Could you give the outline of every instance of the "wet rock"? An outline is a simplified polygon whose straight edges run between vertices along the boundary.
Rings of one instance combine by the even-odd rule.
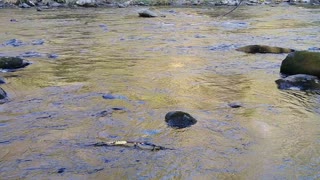
[[[307,51],[312,51],[319,52],[320,51],[320,47],[311,47],[307,49],[309,50]]]
[[[64,7],[64,5],[60,3],[54,2],[50,4],[49,5],[49,6],[55,8]]]
[[[287,48],[275,47],[263,45],[251,45],[247,46],[241,47],[235,50],[242,51],[248,53],[276,53],[274,54],[289,53],[294,52],[295,50]]]
[[[104,99],[112,99],[110,100],[115,99],[128,100],[128,98],[122,95],[108,94],[106,94],[102,96]]]
[[[0,98],[1,100],[7,98],[7,94],[0,86]]]
[[[0,77],[0,84],[5,84],[5,82],[4,78]]]
[[[230,102],[232,103],[228,103],[228,106],[232,108],[238,108],[242,107],[242,104],[239,102]]]
[[[165,117],[165,121],[168,125],[169,126],[173,128],[177,128],[177,129],[189,127],[195,124],[196,124],[197,120],[194,118],[189,114],[185,112],[179,111],[170,111],[172,112],[168,112]]]
[[[100,24],[99,26],[104,32],[108,32],[108,26],[104,24]]]
[[[6,46],[10,45],[14,47],[16,47],[24,45],[25,44],[21,41],[16,39],[12,39],[7,41],[3,44]]]
[[[214,4],[217,6],[222,6],[226,5],[231,6],[235,6],[239,4],[239,1],[237,0],[221,0],[219,1],[218,1]]]
[[[320,77],[320,52],[296,51],[298,52],[291,53],[283,60],[281,65],[280,72],[289,75],[300,74],[304,74],[313,75],[319,77]]]
[[[18,7],[23,8],[30,8],[32,6],[29,6],[29,5],[25,3],[22,3],[18,5],[20,6]]]
[[[158,17],[158,15],[154,12],[150,10],[146,9],[148,10],[143,10],[139,12],[138,13],[140,17],[149,17],[147,18],[154,17]]]
[[[97,4],[96,0],[77,0],[76,3],[76,5],[84,7],[96,7],[97,5]]]
[[[34,40],[30,43],[33,45],[43,45],[45,41],[42,39],[37,39],[39,40]]]
[[[19,55],[21,57],[29,58],[40,57],[42,56],[40,53],[32,51],[28,52],[26,52]]]
[[[48,56],[47,57],[51,59],[55,59],[59,57],[58,55],[54,54],[48,54]]]
[[[310,90],[320,90],[320,80],[315,76],[303,74],[298,74],[290,76],[282,79],[279,79],[275,81],[278,86],[279,89],[284,90],[303,90],[301,91]]]
[[[30,64],[30,63],[27,62],[22,59],[23,58],[17,57],[0,57],[0,68],[3,69],[12,69],[21,68],[26,66]]]
[[[59,169],[58,169],[57,173],[59,173],[60,174],[65,172],[66,168],[61,168]]]

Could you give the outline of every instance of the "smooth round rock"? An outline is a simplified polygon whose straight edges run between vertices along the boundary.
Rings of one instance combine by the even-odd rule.
[[[320,52],[299,51],[295,51],[297,52],[291,53],[282,61],[282,62],[280,70],[281,73],[289,75],[302,74],[306,74],[315,76],[320,77]]]
[[[17,57],[0,57],[0,68],[3,69],[12,69],[21,68],[26,66],[30,64],[30,63],[27,62],[22,59],[23,58]]]
[[[177,129],[189,127],[195,124],[196,124],[197,120],[194,118],[189,114],[185,112],[179,111],[170,111],[172,112],[168,112],[165,117],[165,121],[168,125],[169,126],[173,128],[177,128]]]

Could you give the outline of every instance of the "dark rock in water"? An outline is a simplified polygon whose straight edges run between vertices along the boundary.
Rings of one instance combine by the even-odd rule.
[[[193,37],[198,38],[206,38],[206,36],[198,34],[197,34]]]
[[[99,26],[104,32],[108,32],[108,28],[107,25],[103,24],[100,24]]]
[[[55,59],[59,57],[58,55],[54,54],[48,54],[48,56],[47,57],[51,59]]]
[[[286,90],[303,90],[301,91],[310,90],[320,90],[320,80],[315,76],[303,74],[297,74],[295,75],[289,76],[283,79],[280,79],[275,81],[278,86],[279,89]]]
[[[150,17],[148,18],[153,17],[158,17],[158,15],[154,12],[150,10],[143,10],[139,12],[138,12],[140,17]]]
[[[15,19],[10,19],[10,22],[19,22]]]
[[[43,45],[45,41],[41,39],[37,39],[39,40],[34,40],[30,43],[33,45]]]
[[[124,96],[120,95],[106,94],[102,96],[104,97],[102,98],[107,99],[115,99],[128,100],[128,98]]]
[[[296,51],[298,52],[291,53],[283,60],[281,65],[280,72],[289,75],[300,74],[304,74],[313,75],[319,77],[320,77],[320,52]]]
[[[58,169],[57,173],[59,173],[60,174],[65,172],[66,168],[61,168],[59,169]]]
[[[30,52],[26,52],[19,55],[21,57],[30,58],[37,57],[41,57],[42,55],[40,53],[31,51]]]
[[[4,78],[0,77],[0,84],[5,84],[5,82]]]
[[[311,47],[307,49],[310,51],[320,51],[320,48],[318,47]]]
[[[16,39],[12,39],[7,41],[3,44],[6,46],[10,45],[14,47],[16,47],[24,45],[25,44],[21,41]]]
[[[248,53],[276,53],[274,54],[289,53],[294,52],[295,50],[287,48],[275,47],[268,46],[264,45],[248,45],[250,46],[245,46],[237,49],[235,50],[242,51]]]
[[[0,86],[0,99],[4,99],[7,98],[7,94]]]
[[[196,124],[197,120],[190,115],[190,114],[180,111],[170,111],[172,112],[168,112],[165,117],[165,121],[167,122],[168,126],[179,129],[180,128],[184,128],[189,127],[195,124]]]
[[[228,106],[230,106],[232,108],[238,108],[242,107],[242,104],[238,102],[231,102],[233,103],[229,103]]]
[[[22,59],[23,58],[17,57],[0,57],[0,68],[3,69],[12,69],[21,68],[26,66],[30,64],[30,63],[27,62]]]

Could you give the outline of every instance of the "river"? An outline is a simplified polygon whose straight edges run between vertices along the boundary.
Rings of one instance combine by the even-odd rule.
[[[278,6],[240,7],[227,17],[218,17],[232,8],[217,7],[213,8],[157,8],[157,12],[165,14],[166,18],[139,18],[137,11],[144,7],[134,7],[122,9],[105,9],[101,8],[48,10],[40,12],[34,10],[0,9],[0,55],[17,56],[30,51],[36,56],[27,58],[31,65],[13,72],[0,72],[6,83],[0,86],[8,93],[9,102],[0,105],[0,179],[224,179],[320,179],[320,97],[318,93],[278,89],[274,81],[282,77],[279,73],[281,62],[287,54],[247,54],[234,49],[245,45],[258,44],[305,50],[320,46],[320,9],[280,5]],[[94,147],[87,144],[116,140],[145,141],[174,149],[170,150],[151,151],[125,147]],[[181,110],[189,113],[199,121],[193,126],[182,129],[169,128],[164,120],[166,113],[174,110]],[[108,93],[119,95],[119,99],[103,99],[103,95]],[[22,43],[16,47],[5,44],[12,38]],[[227,105],[232,102],[242,103],[242,108],[232,108]]]

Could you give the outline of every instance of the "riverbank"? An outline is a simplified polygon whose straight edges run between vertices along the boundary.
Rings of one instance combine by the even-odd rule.
[[[194,6],[236,6],[240,4],[249,6],[264,5],[273,5],[271,6],[280,5],[292,5],[315,6],[320,6],[320,0],[242,0],[180,0],[54,0],[56,1],[50,0],[0,0],[0,9],[5,8],[37,8],[39,11],[47,9],[65,8],[98,7],[102,7],[125,8],[131,6]]]

